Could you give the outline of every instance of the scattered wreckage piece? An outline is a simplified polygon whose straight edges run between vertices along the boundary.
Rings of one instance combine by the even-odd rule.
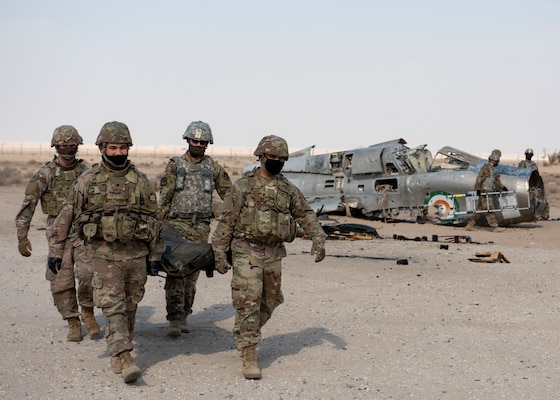
[[[371,240],[375,238],[380,239],[381,237],[375,228],[366,225],[358,224],[339,224],[337,225],[322,225],[323,230],[327,233],[329,239],[358,240]]]
[[[494,263],[498,262],[503,263],[510,263],[510,261],[500,252],[478,252],[475,254],[476,258],[469,258],[469,261],[483,263]]]
[[[323,230],[328,235],[328,239],[343,240],[373,240],[374,238],[381,239],[381,237],[375,228],[365,225],[348,223],[346,224],[340,224],[322,225]],[[307,235],[301,234],[302,239],[306,240],[310,239]]]
[[[399,265],[408,265],[408,259],[403,259],[395,257],[370,256],[363,256],[352,254],[348,255],[332,254],[327,253],[325,257],[344,258],[356,258],[372,260],[384,260],[395,261]],[[312,254],[308,251],[303,251],[300,253],[305,254]]]
[[[464,235],[443,235],[445,236],[437,235],[432,235],[432,242],[438,242],[440,237],[445,239],[443,240],[447,242],[460,243],[464,242],[468,243],[472,243],[473,242],[472,237]]]

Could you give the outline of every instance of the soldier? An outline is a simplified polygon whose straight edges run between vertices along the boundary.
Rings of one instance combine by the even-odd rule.
[[[228,255],[230,253],[233,266],[233,275],[231,283],[233,305],[236,310],[233,337],[236,348],[242,352],[243,364],[243,374],[246,379],[261,379],[261,373],[257,360],[256,345],[261,341],[261,329],[270,318],[275,308],[284,301],[281,289],[281,259],[287,255],[283,242],[291,242],[296,236],[296,221],[312,239],[311,253],[316,254],[315,262],[323,261],[325,254],[325,245],[326,235],[318,221],[317,217],[297,187],[280,174],[289,153],[286,141],[280,137],[271,135],[262,138],[254,153],[260,161],[260,167],[245,173],[243,177],[236,182],[226,196],[224,203],[224,212],[212,237],[212,245],[215,253],[216,269],[221,273],[226,273],[231,267]]]
[[[532,161],[532,158],[534,154],[533,150],[530,148],[525,149],[525,160],[521,160],[518,166],[521,168],[527,168],[532,169],[538,171],[538,166],[536,162]],[[539,219],[547,220],[549,217],[549,206],[548,201],[544,197],[544,206],[542,215]],[[533,189],[530,194],[531,196],[532,205],[536,205],[538,201],[538,194]]]
[[[223,198],[232,185],[230,178],[224,168],[204,152],[209,144],[213,144],[213,136],[209,125],[201,121],[195,121],[189,124],[183,136],[189,146],[187,152],[180,157],[173,157],[167,165],[160,182],[160,218],[168,221],[184,238],[193,242],[207,243],[210,231],[210,223],[213,216],[212,207],[212,197],[214,190]],[[197,271],[184,278],[167,276],[165,286],[167,317],[169,322],[168,335],[174,337],[190,331],[187,324],[187,316],[191,314],[196,290],[196,284],[200,271]]]
[[[52,242],[51,234],[53,223],[61,208],[71,185],[87,168],[81,159],[76,158],[79,145],[83,144],[82,138],[74,127],[69,125],[63,125],[55,129],[51,141],[51,147],[55,147],[57,154],[53,159],[40,168],[27,185],[25,196],[22,206],[15,219],[17,228],[18,248],[21,255],[25,257],[31,256],[32,247],[28,237],[31,222],[37,205],[40,200],[43,213],[47,215],[47,225],[46,234],[48,242]],[[99,333],[99,326],[94,316],[91,282],[91,277],[80,271],[87,271],[87,263],[83,262],[84,245],[75,235],[64,243],[64,250],[60,269],[46,268],[46,279],[50,281],[51,291],[55,306],[64,319],[68,321],[69,328],[67,340],[77,342],[82,340],[82,329],[76,296],[74,262],[76,262],[76,277],[78,277],[78,300],[81,307],[81,315],[89,335],[94,336]]]
[[[505,191],[509,190],[501,183],[499,176],[498,177],[493,168],[498,165],[501,155],[501,150],[493,150],[488,159],[488,163],[482,167],[475,181],[475,189],[479,197],[479,200],[476,212],[466,225],[466,229],[470,231],[476,231],[475,225],[482,214],[477,211],[489,210],[493,209],[493,200],[491,196],[482,193],[501,191]],[[502,232],[506,228],[498,226],[496,218],[493,212],[485,213],[487,221],[490,227],[492,227],[494,232]]]
[[[131,355],[137,305],[143,298],[147,274],[157,275],[164,247],[161,237],[161,224],[157,218],[157,196],[146,175],[140,172],[128,159],[129,148],[133,143],[127,126],[120,122],[107,122],[101,129],[96,141],[103,159],[79,177],[71,188],[67,199],[54,223],[53,230],[53,240],[50,246],[48,263],[54,269],[60,265],[65,241],[73,227],[85,242],[89,254],[92,258],[93,279],[92,283],[95,306],[101,308],[106,321],[105,335],[113,372],[122,374],[124,382],[128,383],[136,380],[143,374]]]

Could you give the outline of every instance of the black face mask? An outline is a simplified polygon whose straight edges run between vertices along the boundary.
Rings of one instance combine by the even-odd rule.
[[[202,146],[197,146],[189,145],[189,152],[193,157],[198,158],[203,156],[205,152],[206,148]]]
[[[117,169],[124,169],[126,166],[128,162],[127,157],[128,159],[128,155],[121,155],[109,156],[104,153],[103,152],[102,157],[109,165],[110,166]]]
[[[271,175],[278,175],[281,171],[284,165],[284,161],[280,160],[271,160],[265,157],[266,160],[264,166],[267,172]]]

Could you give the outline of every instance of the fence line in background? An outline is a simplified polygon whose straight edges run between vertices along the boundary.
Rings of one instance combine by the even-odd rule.
[[[49,155],[54,154],[54,149],[50,147],[50,143],[28,142],[0,142],[0,154],[28,154]],[[142,146],[135,146],[130,147],[130,156],[133,158],[139,156],[162,157],[166,157],[183,154],[186,151],[187,145],[177,146],[160,145]],[[207,154],[211,156],[244,156],[251,157],[255,148],[253,147],[231,146],[233,147],[210,145],[207,150]],[[97,146],[90,144],[86,144],[79,147],[79,155],[82,157],[99,155],[99,151]],[[503,154],[502,157],[503,162],[516,163],[525,158],[524,154]],[[312,154],[320,154],[338,151],[341,149],[325,149],[315,148]],[[534,160],[540,165],[546,161],[544,157],[539,157],[535,155]],[[488,155],[488,153],[481,153],[476,155],[485,159]],[[290,151],[297,151],[301,149],[293,149]]]

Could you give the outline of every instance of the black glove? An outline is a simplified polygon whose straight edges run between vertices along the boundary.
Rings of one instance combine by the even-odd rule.
[[[147,271],[148,275],[153,276],[158,276],[158,274],[161,269],[161,261],[148,261],[147,264]]]
[[[48,261],[47,264],[49,269],[55,274],[59,273],[57,272],[61,269],[62,263],[62,258],[48,257]]]
[[[481,190],[476,190],[476,194],[479,198],[481,195]]]
[[[504,186],[502,189],[502,191],[509,191],[508,188]]]

